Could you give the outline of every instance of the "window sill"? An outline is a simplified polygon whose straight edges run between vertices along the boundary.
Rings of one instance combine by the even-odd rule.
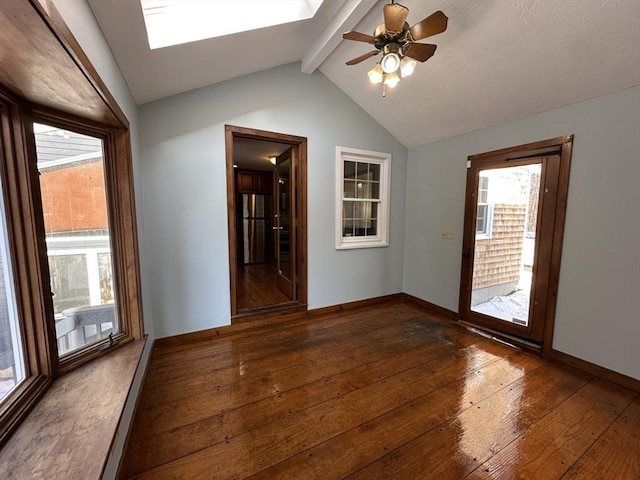
[[[120,420],[145,344],[145,340],[138,340],[127,344],[110,353],[55,380],[43,397],[9,439],[0,452],[0,478],[7,479],[39,478],[56,479],[100,479],[115,440]]]
[[[359,242],[355,241],[349,242],[347,241],[336,245],[335,248],[337,250],[358,249],[371,248],[384,247],[388,247],[390,243],[379,241],[363,241]]]

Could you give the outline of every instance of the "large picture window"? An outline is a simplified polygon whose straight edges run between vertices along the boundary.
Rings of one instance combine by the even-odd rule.
[[[119,331],[113,291],[109,218],[104,170],[103,141],[99,138],[35,122],[34,127],[35,143],[44,221],[51,288],[53,295],[54,319],[58,355],[62,356],[91,344]]]
[[[2,3],[11,14],[3,17],[3,56],[0,80],[0,446],[6,440],[46,391],[54,379],[97,358],[109,364],[111,354],[127,343],[144,338],[136,226],[132,160],[129,121],[51,2],[12,1]],[[101,310],[99,318],[92,309]]]
[[[337,167],[336,172],[337,187],[336,216],[336,249],[377,247],[388,245],[388,231],[390,154],[343,147],[337,147],[336,154]]]
[[[128,130],[115,127],[25,102],[0,88],[0,445],[4,441],[54,378],[135,339],[141,339],[144,333],[139,302],[140,293]]]

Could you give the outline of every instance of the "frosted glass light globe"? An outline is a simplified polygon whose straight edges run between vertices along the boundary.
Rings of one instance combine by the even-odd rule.
[[[382,58],[381,63],[381,67],[385,74],[389,74],[395,72],[399,68],[400,64],[400,56],[396,53],[388,53]]]

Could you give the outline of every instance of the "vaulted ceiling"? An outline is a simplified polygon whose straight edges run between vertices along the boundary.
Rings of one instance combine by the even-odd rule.
[[[383,98],[381,86],[368,83],[367,72],[375,63],[375,57],[354,66],[346,66],[345,61],[371,50],[370,44],[342,40],[341,34],[349,29],[371,34],[382,19],[382,10],[387,1],[363,0],[325,0],[313,19],[154,50],[149,49],[139,0],[88,0],[136,100],[139,104],[300,60],[302,72],[311,74],[318,69],[406,146],[413,147],[577,102],[632,86],[640,83],[640,0],[399,0],[410,10],[407,22],[411,25],[440,9],[449,17],[448,30],[421,42],[437,44],[435,56],[423,64],[418,64],[413,75],[403,80]]]

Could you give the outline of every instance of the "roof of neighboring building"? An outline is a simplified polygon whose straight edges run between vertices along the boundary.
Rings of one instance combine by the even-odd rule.
[[[36,145],[36,149],[39,167],[46,167],[48,163],[55,162],[56,164],[65,163],[70,163],[76,160],[83,160],[89,158],[96,158],[102,156],[102,141],[97,138],[65,130],[57,129],[52,129],[47,131],[36,131],[35,135]]]

